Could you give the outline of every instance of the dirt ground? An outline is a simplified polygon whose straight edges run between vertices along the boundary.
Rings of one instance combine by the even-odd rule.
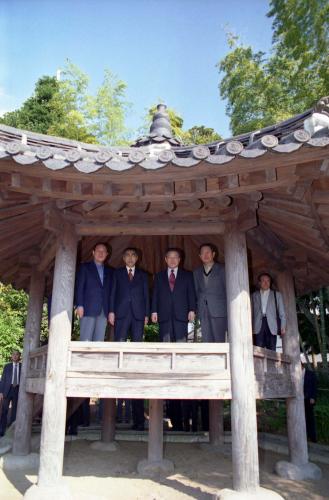
[[[179,500],[195,499],[210,500],[215,492],[223,488],[230,488],[232,484],[232,470],[230,454],[230,445],[225,445],[222,452],[211,451],[207,445],[199,444],[165,443],[165,457],[174,461],[175,473],[167,477],[159,477],[154,480],[143,478],[135,471],[138,461],[147,457],[147,444],[142,442],[119,442],[118,450],[114,452],[93,451],[90,447],[90,440],[77,440],[66,443],[65,452],[64,473],[65,479],[70,486],[76,500]],[[261,486],[274,490],[288,500],[297,500],[308,499],[312,500],[329,499],[329,466],[321,464],[323,479],[319,481],[305,481],[297,482],[281,479],[272,472],[276,461],[287,458],[271,452],[260,450]],[[36,470],[7,472],[0,470],[0,500],[13,500],[20,499],[28,487],[36,481]]]

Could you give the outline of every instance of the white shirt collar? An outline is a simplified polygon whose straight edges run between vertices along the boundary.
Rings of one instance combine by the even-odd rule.
[[[169,278],[170,275],[172,270],[173,271],[174,271],[175,278],[177,277],[178,267],[176,267],[172,269],[170,268],[167,269],[167,274]]]
[[[133,276],[135,272],[135,266],[131,267],[127,266],[126,267],[128,274],[130,269],[131,269]]]

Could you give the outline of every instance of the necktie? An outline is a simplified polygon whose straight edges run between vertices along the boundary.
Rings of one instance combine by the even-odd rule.
[[[128,274],[129,280],[132,281],[133,279],[133,275],[132,270],[130,267]]]
[[[13,387],[16,387],[18,384],[18,368],[17,364],[14,364],[13,368],[14,370],[13,383]]]
[[[169,285],[172,292],[173,292],[175,284],[175,278],[176,280],[174,270],[171,270],[171,272],[169,278]]]

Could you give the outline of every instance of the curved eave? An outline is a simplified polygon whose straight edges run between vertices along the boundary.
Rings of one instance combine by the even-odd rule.
[[[91,174],[103,168],[118,172],[124,172],[138,166],[145,170],[155,170],[162,169],[168,165],[172,165],[184,168],[194,167],[203,162],[213,165],[231,164],[235,159],[248,160],[253,160],[269,154],[287,154],[295,152],[304,147],[325,147],[329,145],[329,118],[326,112],[320,113],[316,111],[316,116],[323,116],[324,125],[317,128],[304,125],[311,120],[314,115],[313,110],[308,111],[278,124],[256,131],[214,143],[189,147],[175,147],[165,142],[139,147],[116,147],[110,148],[39,134],[17,129],[0,124],[0,159],[12,159],[18,164],[27,166],[40,162],[48,169],[55,171],[71,167],[82,173]]]

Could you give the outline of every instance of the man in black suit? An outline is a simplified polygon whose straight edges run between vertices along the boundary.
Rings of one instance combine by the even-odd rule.
[[[317,381],[316,376],[314,372],[306,368],[302,364],[302,370],[304,382],[303,386],[304,390],[304,397],[305,413],[306,425],[307,437],[310,441],[315,442],[317,441],[316,432],[316,426],[314,412],[314,407],[316,402],[317,392]]]
[[[165,259],[167,266],[166,270],[157,273],[155,277],[152,305],[152,322],[159,322],[160,341],[164,342],[186,342],[188,333],[188,322],[193,322],[195,318],[196,304],[196,298],[192,273],[179,268],[181,257],[180,250],[175,248],[168,248],[166,252]],[[169,400],[167,403],[168,412],[167,413],[171,421],[173,430],[179,431],[183,430],[183,423],[182,406],[181,401],[175,400]]]
[[[16,418],[19,384],[21,372],[20,353],[15,350],[12,354],[12,362],[5,365],[0,382],[0,402],[2,402],[2,409],[0,423],[0,437],[5,434],[7,426],[7,418],[10,402],[12,406],[11,411],[11,416],[9,426],[14,422]]]
[[[149,293],[147,273],[136,267],[138,259],[138,251],[134,248],[126,248],[123,253],[123,259],[125,266],[115,270],[114,275],[113,284],[110,297],[110,309],[109,318],[110,324],[114,326],[114,341],[126,341],[130,333],[132,342],[139,342],[143,341],[144,327],[148,322],[149,316]],[[144,400],[132,400],[133,429],[138,430],[144,430]]]
[[[167,265],[167,269],[156,274],[155,278],[152,305],[152,320],[154,323],[159,322],[160,338],[162,342],[187,342],[188,322],[193,322],[195,318],[196,304],[196,298],[192,272],[179,268],[181,257],[179,249],[173,248],[169,248],[166,252],[165,260]]]

